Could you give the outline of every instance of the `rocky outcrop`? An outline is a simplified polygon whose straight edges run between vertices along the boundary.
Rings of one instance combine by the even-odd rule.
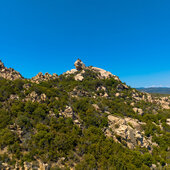
[[[144,93],[143,91],[143,93],[136,90],[133,90],[132,94],[132,98],[136,100],[136,101],[140,101],[144,100],[143,101],[152,103],[156,104],[164,109],[170,109],[170,96],[168,97],[155,97],[148,93]]]
[[[19,100],[19,96],[15,94],[11,94],[10,96],[10,100]]]
[[[31,87],[31,84],[29,83],[25,84],[24,83],[23,87],[26,91],[27,90]]]
[[[0,77],[2,77],[9,80],[23,79],[22,75],[18,72],[13,69],[14,68],[9,68],[5,67],[1,60],[0,61]]]
[[[142,100],[146,101],[147,102],[155,103],[159,105],[163,108],[166,109],[170,109],[170,97],[154,97],[148,93],[144,93],[143,98],[142,96]]]
[[[47,98],[46,94],[42,93],[44,94],[39,95],[34,91],[31,92],[31,93],[27,95],[25,99],[23,99],[23,101],[27,101],[38,102],[44,102]]]
[[[125,90],[123,89],[128,89],[128,86],[124,84],[118,84],[117,86],[117,90],[120,91]]]
[[[39,83],[43,81],[47,81],[52,80],[58,78],[58,75],[55,73],[52,75],[48,73],[44,73],[46,74],[44,76],[42,72],[39,73],[34,77],[31,78],[31,82],[39,84]]]
[[[82,128],[82,125],[78,119],[78,117],[74,114],[73,110],[70,106],[66,106],[65,110],[60,112],[59,115],[61,117],[72,118],[74,124],[81,128]]]
[[[80,74],[75,75],[74,79],[77,81],[77,80],[82,81],[84,79],[83,74],[84,73],[86,72],[83,70],[79,73]]]
[[[87,69],[88,70],[95,72],[96,74],[97,72],[97,77],[95,78],[104,79],[105,79],[113,77],[115,80],[120,81],[120,79],[116,76],[112,74],[112,73],[100,68],[89,66],[90,67],[86,67],[84,63],[79,59],[74,63],[76,69],[73,69],[64,73],[64,75],[69,76],[67,75],[73,74],[77,74],[74,77],[76,81],[82,81],[84,79],[84,75],[83,75]]]
[[[105,79],[113,77],[115,80],[120,81],[120,79],[116,76],[112,74],[112,73],[100,68],[94,67],[90,67],[88,68],[96,73],[99,73],[98,78],[103,79]]]
[[[19,163],[20,162],[16,162],[15,167],[14,169],[17,170],[23,170],[21,169],[28,170],[36,170],[34,169],[39,170],[46,170],[50,169],[50,165],[46,164],[48,163],[43,163],[41,160],[37,159],[36,161],[32,162],[24,162],[22,167]],[[9,168],[11,167],[8,168],[10,169],[13,167]]]
[[[109,95],[108,96],[106,87],[102,86],[98,86],[100,87],[97,87],[96,91],[99,92],[99,96],[104,97],[108,97]]]
[[[64,73],[63,74],[67,76],[68,75],[76,73],[78,71],[76,69],[72,69]]]
[[[133,110],[134,112],[140,114],[138,115],[143,115],[144,113],[142,109],[140,108],[133,108]]]
[[[73,118],[73,111],[71,107],[70,106],[66,106],[66,109],[62,112],[59,113],[59,116],[65,116],[63,117]]]
[[[162,106],[162,108],[166,109],[170,109],[170,97],[161,97],[154,100],[154,101]]]
[[[170,118],[166,120],[166,122],[170,127]]]
[[[154,145],[150,139],[145,137],[144,132],[142,129],[142,125],[146,124],[141,122],[140,123],[137,119],[133,119],[128,117],[123,118],[114,116],[113,115],[109,115],[108,118],[109,123],[109,127],[106,129],[105,130],[105,135],[109,137],[111,137],[117,142],[122,143],[128,147],[128,148],[133,149],[137,146],[144,147],[150,150],[151,150],[152,146],[153,145]]]
[[[9,129],[13,132],[17,134],[21,141],[23,132],[21,129],[15,122],[14,124],[9,126]]]
[[[76,70],[80,71],[86,68],[85,64],[79,59],[74,63],[74,64],[76,68]]]
[[[9,68],[5,67],[1,60],[0,61],[0,77],[10,80],[23,79],[24,79],[20,73],[16,71],[12,68]],[[37,83],[37,84],[43,81],[47,81],[52,80],[58,78],[58,75],[54,73],[53,75],[49,74],[50,73],[45,73],[45,74],[44,76],[41,72],[39,73],[34,77],[33,76],[30,80],[32,81],[30,82]]]
[[[83,74],[85,73],[84,69],[86,69],[86,67],[84,63],[79,59],[74,63],[76,69],[73,69],[64,73],[64,75],[68,76],[68,75],[72,74],[76,74],[74,77],[75,80],[78,81],[82,81],[84,79]]]
[[[90,98],[90,95],[87,91],[81,90],[77,87],[76,86],[73,90],[73,91],[70,92],[70,96],[73,97],[77,97],[75,98],[82,97],[87,96],[85,97],[89,96]]]

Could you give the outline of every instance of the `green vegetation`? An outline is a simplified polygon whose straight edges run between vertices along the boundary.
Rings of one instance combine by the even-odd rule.
[[[135,102],[135,107],[141,107],[145,112],[144,116],[136,114],[130,104],[135,101],[132,97],[133,89],[130,88],[119,91],[117,87],[120,83],[113,78],[100,80],[96,78],[96,74],[88,70],[84,73],[85,79],[81,82],[75,81],[72,75],[67,77],[62,75],[57,79],[46,82],[35,84],[25,80],[10,81],[3,79],[0,80],[0,145],[1,151],[7,149],[7,152],[0,154],[0,167],[2,162],[6,162],[14,166],[16,160],[20,160],[21,165],[25,162],[32,162],[38,159],[48,164],[55,163],[64,157],[65,167],[75,166],[77,170],[92,169],[148,169],[154,164],[160,163],[162,167],[168,162],[168,154],[170,143],[170,127],[166,124],[166,120],[170,115],[170,111],[161,109],[156,105],[142,101]],[[108,126],[108,113],[122,117],[126,116],[134,118],[146,123],[143,128],[147,137],[153,136],[153,140],[160,146],[154,148],[152,154],[146,149],[138,148],[131,150],[116,142],[111,138],[106,137],[103,132],[103,128]],[[74,113],[73,117],[81,122],[81,126],[76,125],[73,119],[60,114],[66,109],[66,106],[70,106]],[[46,100],[34,101],[26,100],[33,90],[39,97],[42,93],[46,95]],[[11,99],[10,95],[17,95],[20,99]],[[115,92],[119,92],[123,95],[120,97],[115,97]],[[93,104],[97,104],[100,109],[95,109]],[[24,88],[24,84],[29,84],[29,88]],[[108,95],[108,98],[103,97],[106,91]],[[157,114],[153,114],[153,109],[157,110]],[[162,129],[160,128],[159,123],[162,123]],[[99,87],[106,87],[106,90]],[[119,124],[114,126],[118,128]]]
[[[136,88],[139,90],[145,92],[152,93],[158,96],[160,96],[160,94],[164,96],[169,95],[170,95],[170,88],[166,87],[151,87],[149,88]]]

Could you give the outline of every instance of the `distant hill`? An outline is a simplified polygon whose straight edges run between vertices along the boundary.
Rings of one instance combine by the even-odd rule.
[[[166,87],[151,87],[149,88],[135,88],[138,90],[143,92],[152,93],[166,94],[170,94],[170,88]]]

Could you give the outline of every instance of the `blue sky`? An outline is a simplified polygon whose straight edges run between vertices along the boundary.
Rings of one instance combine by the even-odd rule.
[[[0,57],[5,63],[7,67],[13,67],[24,76],[28,78],[34,76],[39,72],[47,72],[60,74],[75,67],[73,64],[78,57],[82,59],[86,65],[93,65],[110,71],[114,74],[119,76],[121,80],[134,87],[159,86],[170,86],[170,0],[23,0],[0,0]]]

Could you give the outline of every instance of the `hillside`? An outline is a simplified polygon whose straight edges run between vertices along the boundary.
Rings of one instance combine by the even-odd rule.
[[[148,88],[138,88],[136,89],[143,92],[152,93],[165,94],[169,94],[170,96],[170,88],[166,87],[152,87]]]
[[[113,169],[117,170],[126,169],[130,170],[135,169],[166,169],[170,168],[170,106],[170,97],[155,97],[147,93],[140,92],[126,85],[115,75],[109,72],[99,68],[91,66],[86,67],[84,63],[78,59],[75,63],[75,68],[60,75],[55,74],[51,75],[47,73],[44,76],[41,72],[36,76],[30,79],[26,79],[19,73],[13,69],[7,69],[1,61],[0,64],[0,124],[0,169],[26,169],[24,170],[35,169],[43,170],[50,169],[74,169],[78,170],[105,169]]]

